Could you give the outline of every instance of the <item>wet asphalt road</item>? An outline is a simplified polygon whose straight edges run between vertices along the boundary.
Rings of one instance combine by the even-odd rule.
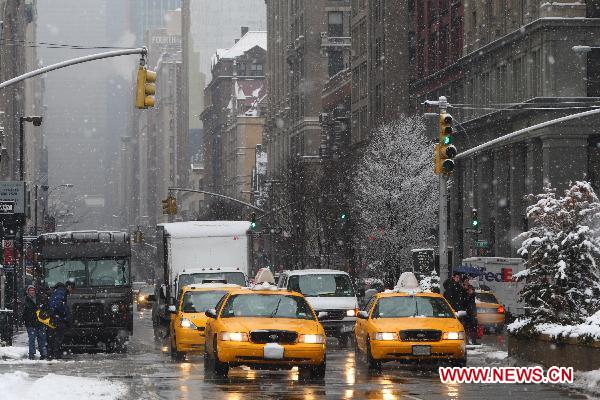
[[[74,354],[67,361],[53,362],[22,362],[0,363],[0,373],[22,370],[34,377],[40,377],[49,373],[104,378],[124,383],[129,389],[128,399],[225,399],[229,400],[256,399],[380,399],[388,400],[399,399],[529,399],[586,399],[585,395],[549,385],[453,384],[441,384],[436,370],[387,364],[379,373],[368,372],[361,362],[356,362],[353,349],[339,349],[333,339],[328,345],[326,378],[324,382],[305,382],[298,379],[298,373],[293,371],[255,371],[238,368],[231,369],[229,378],[225,380],[208,379],[204,377],[202,356],[195,356],[183,363],[172,362],[163,343],[155,341],[149,311],[135,314],[134,333],[127,354]],[[515,362],[505,357],[502,337],[490,336],[482,347],[469,353],[469,366],[495,366],[510,365]]]

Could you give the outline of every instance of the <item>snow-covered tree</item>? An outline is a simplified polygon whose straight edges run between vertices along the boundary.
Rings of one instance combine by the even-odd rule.
[[[557,197],[556,191],[548,186],[544,188],[544,192],[536,196],[529,196],[532,203],[527,209],[527,216],[532,223],[530,230],[520,235],[524,240],[518,253],[527,259],[526,269],[514,277],[524,279],[526,283],[521,293],[521,298],[530,310],[530,324],[547,323],[555,323],[567,325],[580,323],[600,309],[600,219],[600,203],[590,184],[586,182],[576,182],[573,186],[566,190],[563,197]]]
[[[421,117],[401,117],[396,121],[383,125],[372,132],[369,143],[358,166],[353,186],[354,207],[359,217],[356,225],[362,240],[366,245],[366,255],[370,268],[367,275],[383,279],[387,285],[394,285],[401,273],[411,269],[411,249],[429,244],[434,241],[434,233],[437,222],[438,198],[438,180],[434,174],[432,161],[433,145],[425,138],[425,125]]]

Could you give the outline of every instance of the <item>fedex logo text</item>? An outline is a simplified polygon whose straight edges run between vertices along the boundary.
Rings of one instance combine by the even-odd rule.
[[[440,379],[442,383],[537,383],[573,383],[573,367],[559,367],[553,366],[546,371],[541,367],[468,367],[464,368],[450,367],[440,367],[439,370]]]

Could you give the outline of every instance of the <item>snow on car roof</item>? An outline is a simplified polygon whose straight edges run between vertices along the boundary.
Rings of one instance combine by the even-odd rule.
[[[250,229],[250,222],[246,221],[188,221],[186,222],[181,222],[158,224],[173,238],[188,238],[211,237],[245,236],[247,231]]]
[[[193,284],[185,286],[182,290],[184,291],[187,290],[208,289],[215,288],[213,289],[226,288],[240,288],[241,286],[236,284],[216,283],[212,282],[214,283]]]
[[[305,269],[303,270],[295,270],[287,271],[285,272],[289,275],[302,275],[323,274],[341,274],[348,275],[348,273],[344,271],[339,270],[325,269]]]
[[[177,275],[184,275],[198,273],[214,273],[227,272],[225,273],[237,272],[244,273],[240,267],[198,267],[196,268],[185,268]]]

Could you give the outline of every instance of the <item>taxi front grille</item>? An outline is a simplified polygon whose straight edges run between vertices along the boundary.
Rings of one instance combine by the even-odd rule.
[[[298,336],[296,332],[283,330],[258,330],[250,332],[250,338],[253,343],[264,344],[269,343],[288,344],[292,344],[296,342]]]
[[[404,330],[400,332],[400,337],[402,341],[416,341],[420,342],[437,341],[441,340],[442,332],[439,330]]]

